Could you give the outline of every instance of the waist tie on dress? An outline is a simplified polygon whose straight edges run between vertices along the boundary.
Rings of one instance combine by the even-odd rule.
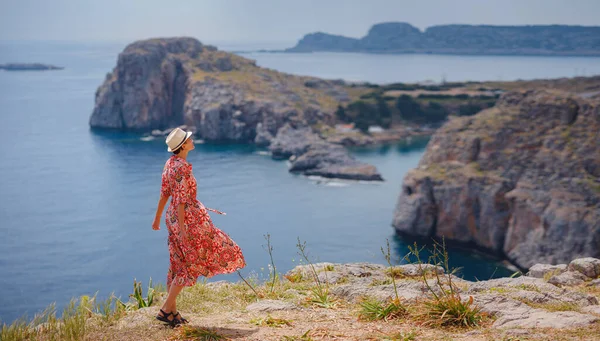
[[[223,212],[210,208],[206,208],[206,207],[204,208],[210,211],[214,212],[221,215],[227,215],[225,214],[227,213]]]

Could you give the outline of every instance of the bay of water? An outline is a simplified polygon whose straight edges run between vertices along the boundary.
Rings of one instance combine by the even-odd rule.
[[[125,298],[132,290],[133,280],[164,282],[168,264],[167,235],[163,222],[161,231],[152,231],[151,225],[159,196],[161,171],[168,155],[163,141],[142,142],[137,135],[92,132],[88,125],[96,89],[115,65],[117,55],[126,44],[43,42],[2,42],[0,46],[0,62],[39,62],[65,66],[66,70],[43,72],[0,72],[0,177],[0,320],[8,322],[25,314],[31,316],[54,301],[60,310],[72,297],[99,292],[99,298],[112,293]],[[189,155],[198,183],[198,197],[207,206],[227,212],[227,216],[213,216],[215,224],[228,233],[243,249],[248,265],[242,272],[246,275],[266,276],[269,259],[264,249],[264,234],[271,234],[276,265],[282,273],[290,269],[300,261],[295,246],[298,238],[306,242],[313,261],[385,263],[380,249],[389,238],[394,258],[406,254],[408,242],[397,238],[390,224],[404,174],[418,163],[427,141],[416,139],[413,143],[352,151],[356,157],[377,167],[387,181],[375,184],[320,181],[288,173],[286,162],[272,160],[259,149],[242,145],[200,145]],[[575,69],[597,70],[598,58],[477,57],[480,63],[494,69],[473,74],[473,65],[453,56],[395,56],[324,54],[299,55],[250,53],[244,55],[256,59],[259,65],[287,72],[334,78],[380,82],[425,80],[438,74],[440,69],[451,70],[446,76],[448,80],[495,78],[494,74],[517,75],[521,78],[572,76]],[[452,266],[464,266],[463,275],[468,279],[507,275],[511,272],[495,261],[470,251],[451,250]],[[414,60],[411,68],[390,72],[389,65],[402,65],[404,58]],[[545,74],[532,71],[526,63],[547,64]],[[225,275],[210,280],[237,279],[235,275]]]

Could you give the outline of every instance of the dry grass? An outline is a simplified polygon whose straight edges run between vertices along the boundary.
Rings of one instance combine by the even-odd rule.
[[[391,267],[385,270],[386,275],[394,279],[402,279],[407,277],[402,268],[398,267]]]
[[[261,317],[252,319],[251,318],[250,323],[260,326],[277,327],[289,326],[292,326],[292,322],[288,320],[280,318],[275,318],[270,315],[265,316],[267,317]]]
[[[589,294],[595,296],[600,302],[600,286],[590,286],[584,285],[582,286],[578,286],[573,288],[574,290],[582,293]]]
[[[315,103],[320,106],[324,112],[334,113],[340,102],[323,90],[306,87],[305,83],[314,78],[287,74],[270,69],[261,68],[255,65],[253,61],[221,51],[209,51],[205,50],[199,55],[205,64],[214,65],[218,59],[229,59],[233,68],[229,71],[205,71],[197,65],[200,60],[187,60],[187,68],[193,72],[192,82],[204,82],[210,78],[245,91],[245,95],[250,99],[269,99],[278,101],[300,109]],[[367,89],[344,87],[344,90],[350,90],[354,93],[364,94]],[[289,93],[296,96],[288,97]]]
[[[578,312],[582,309],[580,306],[574,303],[562,302],[549,302],[541,303],[533,302],[529,300],[521,298],[516,299],[534,308],[541,309],[552,312],[567,311],[573,311]]]
[[[532,291],[540,293],[541,291],[536,285],[532,284],[526,284],[524,283],[514,287],[521,290]]]
[[[499,82],[492,82],[476,83],[470,86],[493,88],[501,89],[509,91],[527,89],[554,89],[572,92],[583,92],[596,91],[600,89],[600,79],[599,75],[594,77],[580,77],[570,78],[550,79],[546,79],[523,81]]]

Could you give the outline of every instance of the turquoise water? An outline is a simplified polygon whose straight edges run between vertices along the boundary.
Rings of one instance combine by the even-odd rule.
[[[4,137],[0,149],[0,319],[8,322],[25,314],[31,315],[55,301],[59,309],[72,297],[97,292],[104,298],[112,291],[123,297],[130,293],[134,277],[145,282],[150,278],[164,283],[168,263],[167,236],[163,222],[161,231],[152,231],[151,225],[158,200],[162,167],[169,156],[162,141],[143,142],[135,135],[91,132],[88,126],[96,89],[114,66],[123,44],[45,43],[14,43],[0,43],[0,62],[41,62],[64,66],[66,70],[47,72],[0,72],[0,135]],[[271,235],[276,265],[283,273],[298,264],[297,238],[307,242],[310,255],[315,261],[344,262],[385,262],[380,250],[389,238],[395,259],[406,253],[408,241],[397,238],[391,225],[393,211],[404,174],[417,165],[427,141],[415,139],[414,143],[352,151],[358,159],[376,165],[386,180],[382,183],[323,182],[288,173],[285,161],[274,161],[252,146],[228,145],[199,145],[189,157],[198,181],[198,197],[205,205],[227,212],[228,216],[213,216],[215,224],[233,237],[243,249],[249,266],[242,273],[264,276],[269,259],[264,249],[266,233]],[[310,62],[298,62],[297,55],[254,55],[262,65],[287,71],[341,78],[354,78],[353,68],[363,65],[358,78],[374,82],[387,80],[389,71],[377,64],[378,56],[364,55],[359,65],[342,55],[306,55]],[[512,273],[492,260],[468,250],[451,249],[452,266],[464,266],[463,275],[470,279],[506,275]],[[525,78],[529,70],[520,66],[517,71],[510,69],[507,63],[503,72],[522,72]],[[399,73],[392,81],[412,81],[416,76],[405,78]],[[572,63],[579,59],[557,59],[557,64]],[[427,78],[427,63],[422,61],[423,80]],[[235,274],[212,279],[236,279]],[[438,63],[455,58],[439,56]],[[471,70],[464,70],[464,77],[471,77]]]

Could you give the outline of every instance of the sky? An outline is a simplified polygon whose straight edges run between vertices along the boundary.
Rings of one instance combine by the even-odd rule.
[[[374,23],[397,21],[407,22],[421,29],[440,24],[477,24],[500,25],[559,24],[600,26],[600,0],[362,0],[124,0],[0,0],[0,40],[112,41],[125,42],[154,37],[191,36],[208,43],[219,42],[285,42],[293,44],[306,34],[318,31],[354,37],[363,37]]]

